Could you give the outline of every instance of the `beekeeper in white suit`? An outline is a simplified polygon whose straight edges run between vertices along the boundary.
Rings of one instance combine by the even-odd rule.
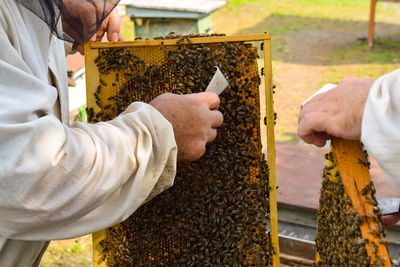
[[[299,113],[298,134],[305,142],[321,147],[325,145],[326,141],[332,136],[350,140],[361,140],[364,146],[380,165],[385,177],[396,193],[400,196],[400,68],[375,80],[371,80],[356,78],[347,78],[343,80],[332,90],[316,95],[305,104]],[[384,217],[384,224],[391,225],[400,220],[400,214],[395,214]]]
[[[67,78],[63,39],[74,43],[75,48],[81,51],[83,43],[92,37],[99,40],[106,31],[108,39],[114,41],[122,40],[119,31],[119,16],[114,12],[106,19],[118,1],[95,0],[3,0],[0,6],[0,266],[37,266],[48,244],[48,240],[70,238],[83,235],[103,229],[122,221],[132,214],[143,202],[171,186],[174,179],[177,160],[195,160],[205,152],[205,144],[216,137],[216,128],[222,124],[222,114],[218,111],[219,99],[215,93],[203,93],[179,96],[171,94],[164,94],[154,99],[150,104],[132,103],[125,112],[112,121],[94,124],[78,123],[68,126],[68,111]]]

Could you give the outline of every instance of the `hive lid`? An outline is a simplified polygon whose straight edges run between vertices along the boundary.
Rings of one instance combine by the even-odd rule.
[[[120,4],[125,4],[123,5],[131,6],[136,8],[157,9],[164,10],[183,11],[190,12],[209,13],[225,5],[227,1],[223,0],[188,0],[184,1],[176,0],[163,1],[159,0],[121,0]]]

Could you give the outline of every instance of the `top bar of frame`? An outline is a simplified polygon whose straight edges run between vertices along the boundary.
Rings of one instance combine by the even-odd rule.
[[[199,37],[195,37],[189,38],[192,44],[218,43],[225,42],[245,42],[269,40],[271,39],[271,34],[267,33],[263,34],[238,35],[234,36],[219,36]],[[121,47],[144,46],[157,46],[161,45],[161,42],[164,46],[173,45],[177,45],[177,40],[181,38],[171,39],[149,40],[137,40],[133,41],[113,42],[90,42],[90,48],[102,48]],[[189,44],[188,39],[183,39],[180,44]]]

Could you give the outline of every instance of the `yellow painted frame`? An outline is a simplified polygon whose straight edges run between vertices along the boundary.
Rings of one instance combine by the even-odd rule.
[[[258,34],[231,36],[216,36],[196,38],[190,38],[191,44],[200,44],[230,42],[247,42],[262,41],[264,44],[264,61],[265,83],[266,116],[267,122],[267,156],[269,171],[270,201],[269,200],[270,210],[270,226],[272,245],[274,247],[273,266],[280,266],[279,257],[278,223],[277,206],[276,177],[275,148],[274,118],[273,101],[272,74],[271,34],[266,33],[262,34]],[[167,39],[165,40],[140,40],[121,42],[89,42],[84,46],[85,54],[86,80],[86,88],[96,88],[99,84],[99,74],[93,60],[98,56],[98,49],[125,47],[136,47],[157,46],[164,45],[162,46],[176,45],[177,39]],[[93,267],[103,267],[108,266],[108,262],[102,261],[103,253],[99,242],[107,238],[107,230],[102,230],[92,234],[93,246]],[[87,103],[94,104],[95,100],[94,97],[87,93]],[[186,39],[182,43],[189,43]]]
[[[364,158],[363,150],[359,141],[344,140],[339,138],[332,138],[332,146],[337,160],[337,164],[342,178],[343,187],[345,192],[350,198],[355,209],[360,216],[364,216],[367,215],[377,217],[374,213],[372,204],[367,201],[367,197],[371,198],[371,191],[366,196],[361,193],[362,189],[371,182],[371,177],[368,168],[358,163],[358,158]],[[370,232],[377,229],[377,223],[370,221],[363,221],[360,227],[361,233],[363,238],[366,238],[371,241],[366,243],[367,255],[371,258],[371,263],[376,260],[375,253],[372,252],[372,247],[371,243],[374,242],[377,244],[377,255],[385,261],[383,266],[387,267],[392,266],[388,250],[387,245],[379,243],[379,240],[383,238],[381,234],[378,238]],[[316,255],[316,261],[318,261],[318,252]]]
[[[370,184],[371,178],[368,167],[364,166],[358,162],[358,159],[365,157],[360,141],[345,140],[340,138],[332,137],[331,144],[331,151],[334,153],[342,180],[344,191],[350,198],[354,208],[360,216],[365,216],[365,215],[377,218],[373,211],[373,205],[367,201],[367,197],[371,199],[371,191],[364,195],[361,192],[364,187]],[[387,245],[378,242],[384,237],[382,235],[378,236],[373,235],[371,231],[378,230],[377,222],[364,220],[361,224],[360,227],[362,238],[370,240],[365,245],[371,264],[376,260],[376,255],[383,259],[384,263],[382,266],[387,267],[392,266]],[[373,241],[377,246],[377,254],[373,253],[372,246]],[[315,252],[315,262],[318,262],[320,259],[318,251]]]

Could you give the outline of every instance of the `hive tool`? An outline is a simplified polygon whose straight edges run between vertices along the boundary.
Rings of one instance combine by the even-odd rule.
[[[205,91],[208,92],[213,92],[219,95],[222,93],[229,84],[225,77],[219,68],[220,67],[215,66],[216,70],[216,71],[213,77],[207,87]]]

